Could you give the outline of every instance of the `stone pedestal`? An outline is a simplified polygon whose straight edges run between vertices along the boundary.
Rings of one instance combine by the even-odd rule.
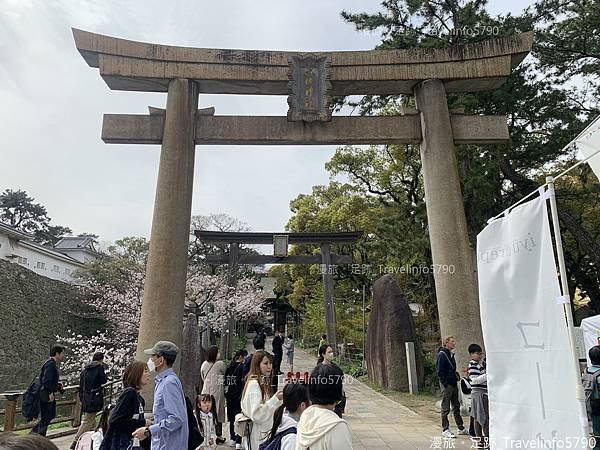
[[[397,282],[392,275],[384,275],[376,281],[373,287],[373,299],[367,336],[366,353],[369,380],[374,382],[387,389],[409,391],[410,385],[409,381],[407,356],[404,343],[411,342],[415,343],[415,359],[417,384],[422,384],[423,376],[423,368],[422,357],[413,322],[412,313]]]
[[[458,172],[450,117],[444,85],[440,80],[425,80],[416,86],[415,91],[417,107],[420,113],[423,138],[421,145],[421,153],[430,242],[434,267],[434,275],[440,324],[441,336],[452,335],[456,338],[456,357],[459,370],[468,364],[467,346],[472,343],[483,344],[476,279],[473,260],[473,254],[468,239],[465,213]]]
[[[136,358],[143,361],[149,359],[142,351],[152,347],[155,342],[161,340],[170,340],[181,348],[190,223],[195,153],[194,135],[195,117],[198,101],[197,87],[193,81],[182,79],[172,79],[169,84],[163,137],[147,266]],[[146,404],[152,406],[151,392],[145,392]],[[175,368],[179,368],[179,357]]]

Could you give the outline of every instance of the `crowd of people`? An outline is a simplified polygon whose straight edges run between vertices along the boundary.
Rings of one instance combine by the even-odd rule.
[[[321,345],[315,368],[303,377],[293,373],[294,345],[293,338],[278,331],[273,339],[273,353],[265,352],[266,334],[260,330],[253,340],[254,351],[251,355],[244,349],[237,350],[228,366],[221,360],[217,346],[210,347],[200,368],[201,390],[193,402],[185,396],[181,382],[172,369],[180,352],[176,345],[167,341],[160,341],[144,352],[150,357],[147,361],[133,361],[125,368],[122,378],[123,390],[114,405],[104,405],[103,385],[108,381],[104,353],[95,353],[80,374],[79,387],[83,419],[71,445],[71,449],[114,450],[146,449],[157,450],[211,450],[226,442],[223,424],[229,422],[229,445],[237,449],[256,450],[352,449],[349,427],[342,417],[345,401],[342,370],[333,363],[333,348],[327,344]],[[49,424],[56,415],[56,393],[61,391],[58,365],[65,357],[65,347],[54,345],[40,372],[40,419],[31,432],[31,440],[45,435]],[[142,390],[151,382],[151,373],[155,374],[152,413],[147,412]],[[284,387],[279,388],[284,352],[289,368]],[[96,426],[96,417],[100,413],[100,421]]]
[[[210,347],[200,369],[202,388],[196,397],[195,404],[185,396],[181,382],[172,369],[180,350],[169,341],[160,341],[144,352],[150,357],[147,362],[133,361],[126,368],[122,376],[123,389],[115,405],[104,405],[103,387],[108,378],[103,352],[96,352],[79,375],[79,390],[83,419],[72,444],[71,449],[114,450],[146,449],[157,450],[211,450],[226,442],[222,424],[229,422],[229,445],[237,449],[256,450],[352,449],[349,426],[343,419],[346,398],[343,387],[343,371],[333,363],[334,348],[326,342],[326,335],[322,335],[315,368],[303,377],[294,374],[294,343],[291,335],[285,338],[279,330],[272,341],[273,353],[265,352],[266,334],[260,330],[253,339],[254,353],[250,354],[244,349],[237,350],[228,366],[220,358],[217,346]],[[457,437],[451,430],[448,416],[452,411],[459,435],[471,435],[478,448],[489,448],[489,408],[486,363],[482,347],[476,343],[468,346],[470,361],[462,379],[458,373],[455,355],[456,341],[452,336],[444,337],[436,359],[437,373],[442,389],[441,414],[442,436],[449,439]],[[40,419],[27,437],[0,435],[0,449],[55,449],[51,442],[44,439],[48,426],[56,415],[56,394],[65,390],[59,380],[59,364],[65,359],[65,347],[54,345],[39,374],[39,407]],[[590,365],[582,376],[594,436],[600,436],[600,345],[589,350]],[[155,375],[154,399],[152,413],[147,413],[142,391],[150,382],[152,371]],[[463,421],[459,391],[470,396],[470,422],[468,430]],[[289,368],[286,385],[280,390],[278,386],[284,350]],[[101,411],[100,421],[96,426],[96,418]],[[600,442],[595,449],[600,450]]]

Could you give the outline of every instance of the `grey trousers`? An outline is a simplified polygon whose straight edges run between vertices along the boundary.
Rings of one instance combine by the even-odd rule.
[[[460,404],[458,396],[458,389],[457,385],[449,385],[444,388],[441,406],[441,413],[442,429],[444,430],[448,429],[450,425],[448,420],[448,416],[450,412],[450,408],[452,405],[452,410],[457,427],[460,429],[464,428],[463,421],[460,411]]]

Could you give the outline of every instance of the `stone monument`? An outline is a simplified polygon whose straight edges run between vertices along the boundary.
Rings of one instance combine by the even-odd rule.
[[[392,275],[387,274],[378,279],[373,286],[373,297],[366,346],[366,357],[369,380],[387,389],[409,391],[409,384],[407,362],[405,347],[405,342],[414,342],[418,383],[422,386],[424,376],[423,361],[421,348],[416,335],[411,311],[397,282]]]

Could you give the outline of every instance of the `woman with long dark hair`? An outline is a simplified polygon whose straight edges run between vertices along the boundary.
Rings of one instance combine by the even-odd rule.
[[[319,347],[319,355],[317,361],[317,365],[321,364],[328,365],[336,365],[333,363],[334,353],[333,348],[330,344],[325,344]],[[335,405],[334,411],[341,419],[345,411],[346,399],[345,393],[342,389],[342,400]]]
[[[273,425],[268,439],[266,442],[270,444],[279,441],[281,450],[295,450],[296,444],[297,425],[301,415],[310,404],[307,385],[302,381],[292,382],[286,384],[283,390],[283,403],[275,412],[273,420]]]
[[[282,403],[283,394],[281,390],[274,394],[271,383],[272,373],[272,355],[260,349],[254,354],[242,395],[241,407],[244,414],[252,420],[252,430],[249,436],[245,438],[245,448],[249,448],[253,450],[258,450],[259,444],[267,438],[273,424],[273,419],[275,411]]]
[[[123,384],[125,388],[121,394],[110,416],[107,429],[99,450],[127,450],[132,443],[132,433],[137,429],[141,427],[148,427],[152,424],[151,420],[144,418],[144,412],[145,402],[140,393],[142,389],[150,380],[150,374],[149,369],[146,363],[138,361],[134,361],[127,366],[123,375]],[[143,447],[149,447],[149,438],[141,442]]]
[[[321,364],[323,363],[328,364],[332,363],[332,362],[334,355],[333,347],[328,344],[324,344],[319,347],[318,354],[317,364]]]

